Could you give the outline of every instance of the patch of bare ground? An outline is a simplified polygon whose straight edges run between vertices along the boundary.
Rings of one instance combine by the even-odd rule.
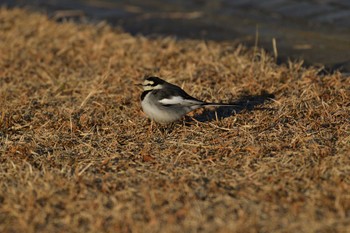
[[[275,64],[274,59],[258,49],[254,51],[237,44],[206,42],[194,40],[176,40],[172,38],[148,39],[141,36],[134,37],[101,23],[96,25],[75,24],[70,22],[57,23],[42,15],[18,9],[0,9],[0,232],[253,232],[348,232],[350,227],[350,80],[337,73],[320,76],[317,68],[303,68],[300,61],[279,66]],[[139,98],[141,91],[135,86],[145,74],[155,74],[181,86],[195,97],[209,101],[238,102],[238,108],[200,111],[196,112],[189,118],[166,129],[157,127],[150,130],[150,123],[141,112]]]

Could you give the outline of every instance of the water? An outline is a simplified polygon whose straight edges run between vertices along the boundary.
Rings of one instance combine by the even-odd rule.
[[[80,18],[86,18],[91,21],[105,20],[114,25],[121,26],[124,30],[133,34],[142,34],[147,36],[162,35],[171,35],[180,38],[190,38],[223,41],[238,41],[253,47],[258,34],[258,45],[271,52],[273,51],[272,40],[275,39],[277,46],[279,61],[283,62],[289,58],[294,59],[304,59],[307,64],[318,65],[325,65],[328,70],[340,70],[346,72],[350,72],[350,0],[308,0],[304,1],[292,0],[208,0],[151,0],[147,1],[139,0],[104,0],[100,1],[94,0],[62,0],[0,0],[0,5],[17,6],[27,6],[35,10],[46,11],[49,15],[58,20],[63,17]]]

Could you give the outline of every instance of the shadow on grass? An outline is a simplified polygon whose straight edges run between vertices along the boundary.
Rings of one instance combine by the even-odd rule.
[[[212,110],[206,109],[200,114],[194,116],[193,119],[191,118],[186,119],[187,122],[190,122],[194,120],[201,122],[209,122],[215,120],[220,120],[234,115],[244,111],[267,110],[271,110],[270,108],[256,107],[274,99],[274,94],[268,93],[264,91],[259,95],[248,95],[242,96],[236,101],[229,103],[235,106],[222,106]]]

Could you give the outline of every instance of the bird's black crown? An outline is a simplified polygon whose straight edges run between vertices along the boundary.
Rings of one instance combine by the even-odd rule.
[[[148,81],[150,86],[156,86],[162,84],[166,83],[165,82],[165,81],[159,78],[154,76],[149,76],[151,77],[145,77],[145,81]]]

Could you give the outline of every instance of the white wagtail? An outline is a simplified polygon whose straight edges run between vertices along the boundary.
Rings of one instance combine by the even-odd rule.
[[[202,107],[211,106],[233,106],[233,104],[213,103],[208,103],[197,99],[191,96],[178,86],[174,85],[163,80],[157,77],[146,77],[142,85],[144,90],[141,96],[141,102],[142,108],[145,114],[151,119],[158,123],[165,124],[173,122],[178,120],[186,114],[194,110]]]

